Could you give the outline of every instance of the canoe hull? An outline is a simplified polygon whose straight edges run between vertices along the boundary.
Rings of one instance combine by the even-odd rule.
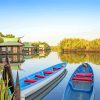
[[[37,82],[34,84],[35,83],[31,83],[34,85],[31,85],[27,88],[23,89],[22,87],[21,96],[21,100],[30,100],[34,98],[34,100],[35,100],[35,97],[36,99],[39,95],[41,99],[43,96],[44,95],[40,96],[42,93],[43,95],[43,91],[49,90],[47,89],[54,86],[52,86],[55,82],[56,84],[60,82],[59,80],[60,80],[65,76],[66,72],[66,68],[65,68],[66,64],[64,63],[61,64],[57,65],[62,67],[60,69],[58,68],[59,69],[55,71],[54,70],[52,74],[48,73],[50,74],[46,75],[46,78],[41,79]],[[56,65],[52,67],[51,67],[44,70],[41,72],[40,70],[40,73],[43,73],[45,71],[46,73],[49,68],[49,73],[50,71],[50,69],[54,68],[55,67],[56,67]],[[65,65],[64,67],[60,65]],[[45,95],[48,91],[45,93],[44,93]],[[20,80],[23,81],[23,80],[24,79]]]
[[[24,99],[27,100],[34,100],[32,99],[36,100],[40,100],[46,95],[55,87],[61,82],[66,75],[67,73],[66,69],[57,77],[56,78],[56,79],[51,81],[51,82],[47,84],[41,88],[36,92],[31,95],[28,96]]]
[[[79,66],[72,75],[69,81],[65,90],[64,97],[63,95],[63,100],[93,100],[94,96],[94,77],[93,70],[92,69],[90,65],[88,63],[88,67],[84,69],[87,71],[85,72],[83,69],[85,68],[81,65]],[[86,75],[91,75],[86,73],[92,73],[93,75],[93,76],[89,77]],[[77,76],[78,74],[78,78]],[[91,81],[90,79],[91,77]]]

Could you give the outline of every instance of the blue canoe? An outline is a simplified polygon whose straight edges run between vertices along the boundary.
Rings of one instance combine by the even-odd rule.
[[[81,64],[74,72],[71,77],[65,90],[64,97],[63,95],[63,100],[94,100],[94,76],[93,71],[91,67],[88,63],[83,63],[85,64]]]
[[[66,69],[66,63],[59,63],[61,64],[57,64],[47,68],[38,72],[32,74],[21,79],[20,80],[21,97],[21,100],[31,100],[26,98],[33,96],[32,98],[35,98],[38,93],[38,97],[41,93],[42,94],[44,90],[44,93],[46,89],[50,87],[49,83],[50,84],[54,81],[60,76],[64,74]],[[42,93],[41,92],[42,90]]]

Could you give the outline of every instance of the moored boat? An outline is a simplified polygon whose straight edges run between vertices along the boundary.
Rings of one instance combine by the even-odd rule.
[[[82,64],[75,70],[70,79],[65,90],[64,97],[63,95],[63,100],[94,100],[94,75],[93,70],[89,64],[88,63],[84,63]]]
[[[66,63],[59,63],[61,64],[57,64],[47,68],[38,72],[32,74],[21,79],[20,80],[21,97],[21,100],[34,100],[40,95],[44,93],[42,92],[45,92],[48,88],[52,87],[53,84],[57,82],[56,81],[62,80],[59,78],[63,78],[66,73]],[[58,82],[57,83],[58,85]]]

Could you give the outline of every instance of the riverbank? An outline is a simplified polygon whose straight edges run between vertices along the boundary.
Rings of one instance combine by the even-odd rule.
[[[74,52],[72,53],[76,52],[89,53],[100,53],[100,50],[73,50],[69,49],[71,50],[63,49],[62,52],[65,53],[70,52],[68,53]]]

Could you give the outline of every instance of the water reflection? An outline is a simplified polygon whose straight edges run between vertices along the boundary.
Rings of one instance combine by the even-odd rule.
[[[17,55],[8,55],[9,57],[10,63],[13,70],[23,70],[21,68],[21,64],[23,64],[24,60],[29,59],[36,58],[40,58],[38,59],[43,58],[44,58],[48,56],[50,52],[51,51],[44,52],[46,51],[41,51],[37,52],[33,52],[35,53],[33,55],[29,55],[25,56],[19,54]],[[0,55],[0,66],[3,67],[6,60],[6,55]]]
[[[58,59],[59,57],[61,61],[70,63],[71,64],[78,64],[84,62],[90,62],[97,65],[100,65],[100,54],[98,53],[84,53],[78,52],[80,53],[58,53]],[[27,59],[31,59],[36,58],[34,59],[48,58],[48,56],[50,53],[50,51],[44,52],[46,51],[38,51],[40,52],[35,52],[33,53],[35,54],[26,56],[20,55],[9,55],[10,61],[12,68],[19,70],[18,69],[20,70],[21,68],[20,67],[22,63],[23,65],[24,58],[26,60]],[[6,58],[5,55],[0,55],[0,66],[2,66],[4,61],[5,61]]]
[[[50,53],[50,51],[38,51],[40,52],[35,52],[31,55],[25,55],[24,58],[25,59],[38,58],[46,58]]]
[[[86,62],[90,62],[97,65],[100,65],[100,53],[82,53],[78,52],[80,53],[64,53],[66,54],[62,53],[58,53],[59,56],[62,61],[67,62],[71,64],[74,63],[78,64],[79,63]]]
[[[13,63],[20,63],[24,61],[23,55],[8,55],[9,57],[10,62]],[[4,63],[2,62],[6,61],[6,55],[0,55],[0,63]]]
[[[16,78],[16,76],[18,65],[20,65],[19,76],[21,78],[27,76],[32,73],[34,73],[40,70],[42,70],[48,67],[58,63],[63,62],[63,61],[68,63],[66,69],[67,67],[68,72],[65,78],[45,97],[44,96],[43,100],[62,100],[63,94],[65,90],[67,84],[69,80],[69,79],[74,71],[79,65],[79,63],[86,62],[92,62],[90,63],[94,71],[95,79],[95,89],[96,95],[96,100],[100,100],[98,99],[97,98],[100,98],[99,94],[100,90],[100,79],[99,81],[100,75],[99,76],[100,72],[100,54],[98,53],[73,53],[63,54],[55,52],[39,52],[41,53],[37,52],[39,53],[34,53],[33,55],[27,56],[24,57],[25,61],[24,63],[18,63],[20,62],[15,63],[11,63],[11,66],[16,66],[11,68],[13,68],[13,76],[15,80]],[[0,58],[1,60],[1,55]],[[21,70],[22,69],[24,70]]]
[[[34,55],[33,53],[32,58],[46,58],[50,53],[50,51],[41,51],[37,52],[34,52]]]
[[[20,67],[23,62],[24,62],[24,58],[23,55],[18,55],[20,54],[16,55],[7,55],[9,56],[10,64],[13,70],[20,70]],[[0,66],[3,67],[5,63],[6,59],[6,55],[0,55]]]

